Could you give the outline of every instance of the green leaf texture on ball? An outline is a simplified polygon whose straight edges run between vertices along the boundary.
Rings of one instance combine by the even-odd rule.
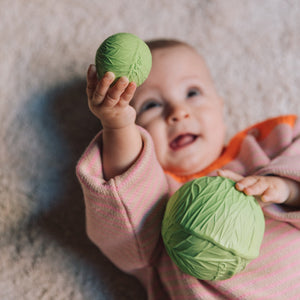
[[[220,177],[203,177],[187,183],[174,193],[168,202],[162,225],[162,235],[166,250],[177,266],[184,272],[202,280],[224,280],[243,270],[250,261],[258,256],[261,243],[264,235],[265,223],[262,210],[255,198],[244,194],[235,189],[233,180]]]
[[[108,71],[115,73],[116,80],[123,76],[128,77],[129,81],[133,81],[139,86],[146,80],[150,72],[152,64],[152,56],[149,48],[143,40],[133,34],[127,33],[117,33],[107,38],[100,46],[97,51],[95,60],[97,72],[100,79]]]

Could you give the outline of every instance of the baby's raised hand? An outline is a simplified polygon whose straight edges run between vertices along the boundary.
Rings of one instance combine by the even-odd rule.
[[[123,128],[134,123],[135,122],[136,114],[135,110],[129,104],[136,90],[136,84],[133,82],[129,82],[126,77],[122,77],[112,86],[110,85],[114,82],[115,78],[114,74],[110,72],[106,73],[103,78],[98,81],[95,65],[90,65],[87,74],[87,88],[88,104],[91,111],[101,121],[103,128],[112,129],[116,129]]]
[[[286,203],[290,199],[293,193],[293,185],[292,181],[288,179],[275,176],[257,176],[255,175],[244,177],[234,172],[227,170],[219,170],[218,175],[229,178],[236,181],[236,189],[243,192],[247,195],[251,195],[257,197],[264,203],[279,203],[277,204]]]

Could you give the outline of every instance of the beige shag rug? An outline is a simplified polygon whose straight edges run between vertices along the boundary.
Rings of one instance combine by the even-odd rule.
[[[85,94],[85,76],[88,65],[93,62],[96,49],[107,36],[117,32],[131,32],[145,39],[162,37],[179,38],[189,42],[199,49],[207,60],[218,88],[226,103],[226,117],[229,136],[251,124],[273,116],[292,113],[300,114],[300,1],[288,0],[144,0],[109,0],[60,0],[0,0],[0,7],[0,181],[0,299],[8,300],[23,299],[70,299],[75,300],[88,299],[147,299],[143,289],[137,280],[118,271],[96,248],[86,237],[82,194],[74,173],[75,164],[85,147],[99,129],[99,122],[88,112]]]

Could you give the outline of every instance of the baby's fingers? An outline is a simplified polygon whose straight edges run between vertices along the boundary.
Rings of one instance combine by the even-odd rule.
[[[91,100],[92,105],[96,106],[100,104],[107,98],[109,89],[115,78],[115,75],[111,72],[107,72],[103,77],[98,83],[93,93],[92,98],[89,98],[90,102]]]
[[[261,196],[262,196],[265,191],[267,190],[269,186],[262,176],[248,176],[250,177],[245,177],[245,178],[237,182],[236,187],[238,190],[243,191],[246,195]]]
[[[126,90],[127,86],[128,88],[129,81],[127,77],[120,77],[122,78],[118,79],[116,83],[111,87],[109,89],[103,102],[103,105],[110,107],[111,107],[117,104],[120,100],[122,95]]]
[[[263,202],[272,202],[279,203],[283,202],[277,195],[277,191],[271,188],[267,188],[261,196],[260,198],[262,201]]]
[[[88,69],[87,74],[87,83],[86,92],[89,100],[91,100],[93,97],[94,92],[96,88],[98,81],[96,71],[96,66],[91,64]]]
[[[136,83],[132,82],[130,82],[121,96],[120,103],[120,105],[127,105],[132,99],[136,90]]]

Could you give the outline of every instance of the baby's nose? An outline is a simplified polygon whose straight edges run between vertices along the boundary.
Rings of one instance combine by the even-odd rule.
[[[171,108],[167,117],[167,122],[171,124],[182,120],[190,117],[190,114],[187,108],[183,106],[177,106]]]

